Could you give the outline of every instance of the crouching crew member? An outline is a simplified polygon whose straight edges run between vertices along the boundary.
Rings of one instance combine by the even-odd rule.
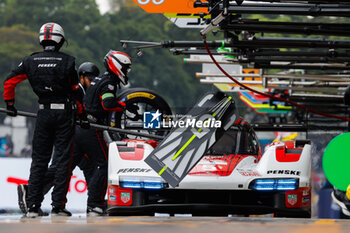
[[[116,93],[117,87],[121,84],[126,85],[128,82],[128,74],[132,63],[131,58],[126,54],[121,52],[110,50],[104,58],[104,63],[106,70],[104,74],[94,79],[87,90],[84,100],[89,121],[92,123],[103,124],[107,124],[107,119],[110,111],[125,111],[125,103],[119,102],[116,98]],[[102,131],[91,129],[83,135],[85,139],[81,138],[83,145],[91,145],[92,148],[96,144],[100,145],[101,151],[100,153],[96,154],[96,164],[97,166],[88,186],[87,216],[100,215],[104,215],[106,210],[105,196],[107,188],[107,177],[108,159],[107,148],[103,138]],[[80,148],[82,149],[89,150],[87,146]]]

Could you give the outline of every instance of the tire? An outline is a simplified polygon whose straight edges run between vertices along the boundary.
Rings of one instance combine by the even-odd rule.
[[[140,132],[146,132],[151,134],[163,136],[168,133],[165,131],[152,131],[146,130],[142,128],[143,118],[143,113],[149,111],[155,111],[159,110],[162,115],[171,116],[172,112],[167,102],[159,95],[153,91],[148,89],[142,88],[132,88],[124,90],[116,98],[126,104],[126,111],[122,112],[114,112],[110,113],[109,118],[109,125],[113,127],[125,129],[133,129]],[[114,140],[118,140],[130,138],[134,139],[138,137],[122,134],[110,133],[111,138]],[[139,109],[136,114],[129,111],[130,106],[137,105]],[[131,127],[129,123],[137,124],[137,126]]]

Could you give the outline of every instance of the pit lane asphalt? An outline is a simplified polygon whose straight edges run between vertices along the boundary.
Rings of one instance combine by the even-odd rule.
[[[252,232],[257,233],[334,233],[350,232],[350,220],[316,219],[298,219],[276,218],[228,217],[90,217],[88,218],[83,215],[75,215],[72,217],[44,217],[36,219],[28,219],[17,216],[0,216],[0,233],[42,233],[46,232],[55,233],[106,233],[110,232],[127,233],[182,233],[186,232],[197,233],[222,233],[227,232],[248,233]]]

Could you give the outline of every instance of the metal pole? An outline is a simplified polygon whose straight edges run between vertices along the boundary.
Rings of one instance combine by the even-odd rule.
[[[111,127],[97,124],[91,123],[90,122],[90,126],[97,129],[120,133],[144,137],[160,140],[164,139],[164,137],[163,136],[153,135],[128,130],[116,128]],[[19,112],[18,110],[17,115],[22,116],[34,118],[37,118],[37,114],[28,112],[20,111]],[[3,108],[0,108],[0,112],[3,113],[9,113],[12,111],[9,111]],[[79,124],[79,122],[76,123]]]

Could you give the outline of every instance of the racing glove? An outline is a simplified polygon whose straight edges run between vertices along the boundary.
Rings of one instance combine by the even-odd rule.
[[[88,120],[87,115],[85,111],[83,111],[83,113],[79,115],[79,124],[81,128],[86,129],[90,129],[90,124]]]
[[[126,109],[130,112],[137,115],[138,114],[139,106],[137,105],[128,105]]]
[[[17,110],[14,106],[14,101],[6,101],[6,107],[8,111],[9,111],[11,112],[7,112],[7,115],[12,117],[16,117],[17,115]]]

